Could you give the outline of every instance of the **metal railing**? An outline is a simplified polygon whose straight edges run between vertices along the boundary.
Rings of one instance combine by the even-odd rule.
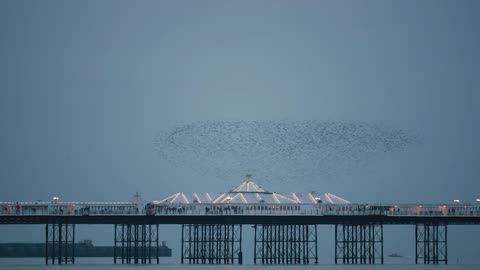
[[[147,209],[147,214],[154,215],[232,215],[291,216],[306,216],[304,215],[317,216],[335,215],[344,216],[365,216],[372,215],[395,216],[480,216],[480,206],[464,205],[379,205],[357,204],[344,204],[340,205],[330,204],[304,204],[296,206],[284,206],[286,209],[276,205],[255,204],[246,206],[244,205],[231,206],[217,205],[198,205],[194,206],[170,205],[165,205],[151,209]]]
[[[143,206],[133,202],[0,202],[0,216],[10,216],[21,215],[25,216],[30,215],[61,215],[74,216],[97,215],[141,215],[145,214]]]
[[[480,205],[457,204],[453,205],[417,205],[363,204],[267,204],[263,203],[251,204],[207,204],[203,203],[193,204],[149,204],[145,206],[132,202],[98,202],[94,203],[78,202],[52,202],[30,203],[22,202],[14,203],[8,202],[4,203],[0,202],[0,216],[18,216],[41,215],[84,216],[107,215],[155,215],[162,216],[195,215],[220,216],[231,215],[274,216],[336,216],[366,216],[370,215],[395,216],[480,216]]]

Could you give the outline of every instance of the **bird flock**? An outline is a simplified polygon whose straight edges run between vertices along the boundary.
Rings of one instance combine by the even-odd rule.
[[[179,126],[169,130],[162,131],[155,139],[155,148],[161,158],[178,167],[190,169],[202,175],[212,176],[223,179],[236,179],[248,171],[254,173],[257,178],[267,182],[280,181],[301,181],[332,174],[365,164],[373,158],[395,151],[404,150],[418,140],[418,137],[402,130],[394,129],[372,124],[328,121],[205,121]]]

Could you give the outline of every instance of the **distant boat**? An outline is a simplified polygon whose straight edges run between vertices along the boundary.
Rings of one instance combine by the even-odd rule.
[[[46,244],[42,243],[0,243],[0,258],[9,257],[15,258],[16,257],[44,257]],[[78,242],[74,245],[76,257],[113,257],[115,253],[113,246],[95,246],[91,240],[83,240],[85,241]],[[157,254],[161,257],[172,257],[172,250],[167,246],[165,241],[162,241],[162,244],[158,248],[158,254],[157,251],[157,247],[152,247],[152,254]],[[133,249],[133,243],[132,246]]]
[[[391,253],[393,254],[389,254],[388,257],[397,258],[401,258],[405,257],[396,253]]]

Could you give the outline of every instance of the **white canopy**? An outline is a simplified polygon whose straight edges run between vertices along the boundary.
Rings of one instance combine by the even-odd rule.
[[[351,202],[330,193],[320,193],[316,192],[300,193],[281,193],[269,192],[252,181],[251,180],[251,175],[247,175],[245,181],[243,182],[237,187],[228,192],[224,192],[217,196],[210,193],[177,193],[159,201],[159,203],[172,204],[189,204],[193,203],[200,204],[204,203],[223,204],[256,204],[260,203],[271,204],[315,204],[319,203],[330,204],[347,204]]]

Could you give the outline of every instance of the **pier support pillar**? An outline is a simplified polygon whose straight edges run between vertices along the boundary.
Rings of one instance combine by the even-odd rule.
[[[255,231],[254,256],[254,263],[269,264],[303,264],[318,263],[317,230],[317,225],[288,225],[266,224],[257,224],[253,226]]]
[[[242,252],[242,225],[226,224],[182,224],[181,257],[181,263],[196,264],[242,264],[243,257]]]
[[[447,224],[429,223],[415,225],[416,243],[416,252],[415,263],[417,264],[421,263],[426,264],[437,264],[441,263],[448,264],[447,253]]]
[[[48,266],[48,264],[75,264],[75,250],[74,246],[75,238],[75,224],[65,224],[59,223],[57,224],[46,224],[45,231],[46,240],[45,243],[45,262]]]
[[[146,264],[159,263],[159,251],[158,224],[114,224],[114,265],[118,262],[122,264]]]
[[[384,260],[383,251],[383,224],[335,224],[335,264],[383,264]]]

